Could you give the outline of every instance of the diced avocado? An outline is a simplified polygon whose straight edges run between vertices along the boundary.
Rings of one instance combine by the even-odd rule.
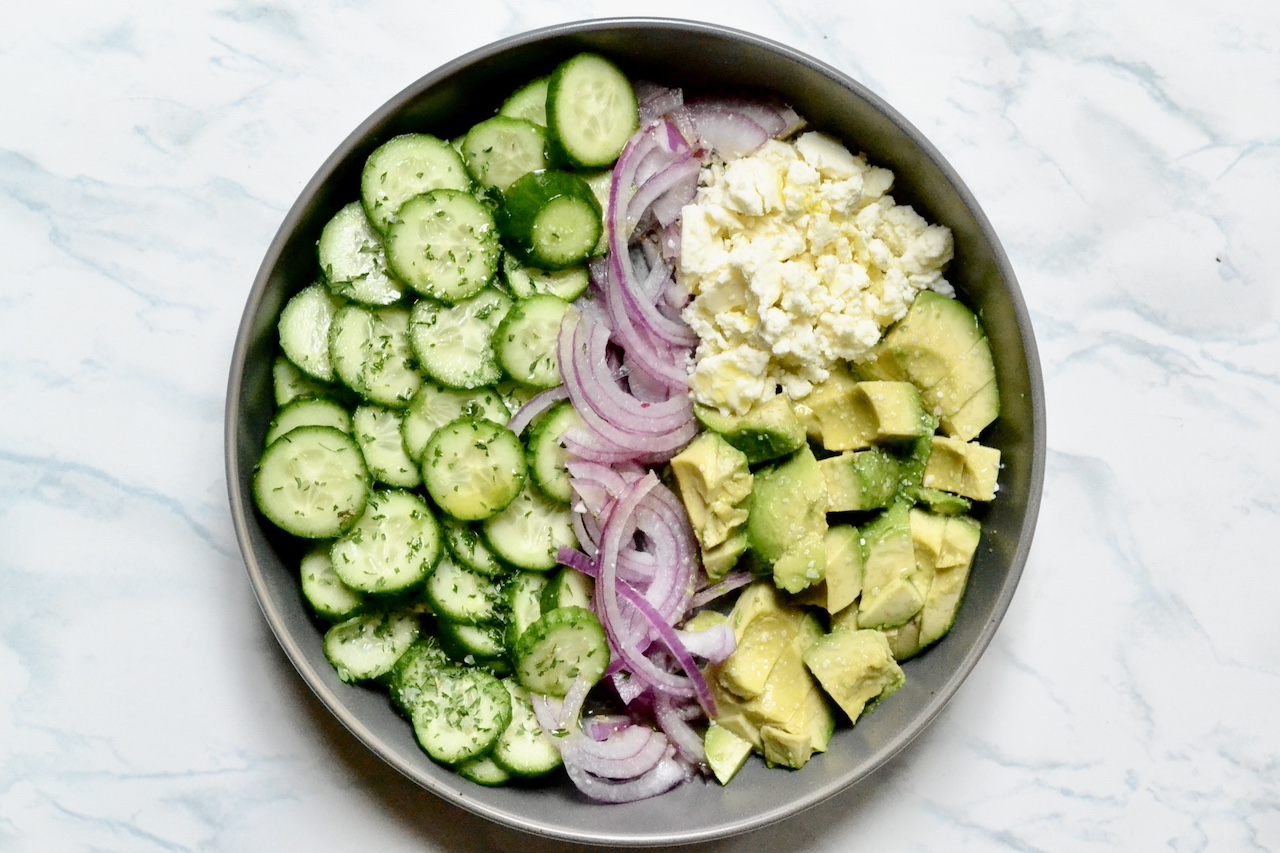
[[[895,660],[900,662],[908,659],[919,653],[924,647],[920,635],[922,614],[917,614],[914,618],[902,625],[882,631],[885,636]]]
[[[742,699],[752,699],[762,692],[773,668],[785,650],[795,638],[800,628],[798,621],[784,612],[760,614],[746,626],[734,651],[719,667],[718,679],[722,686]]]
[[[867,362],[856,366],[858,374],[865,377],[909,381],[922,391],[926,409],[940,418],[942,428],[947,434],[967,440],[974,439],[999,413],[999,399],[989,342],[974,313],[956,300],[926,290],[917,296],[905,316],[887,331]]]
[[[854,525],[843,524],[830,526],[825,537],[827,570],[824,582],[801,592],[797,598],[800,602],[821,607],[831,614],[839,613],[855,602],[861,592],[863,575],[863,561],[860,532]]]
[[[903,685],[905,676],[895,660],[887,640],[880,631],[837,628],[810,646],[804,654],[805,664],[826,692],[855,724],[868,704],[887,697]]]
[[[699,611],[684,623],[683,630],[688,631],[697,631],[708,630],[728,622],[728,615],[715,610],[705,609]]]
[[[961,440],[970,441],[978,437],[984,428],[996,420],[1000,411],[1000,400],[997,383],[994,378],[984,386],[957,410],[951,413],[944,412],[941,417],[941,427],[944,433]]]
[[[709,578],[714,580],[723,578],[738,562],[741,557],[748,549],[748,539],[745,526],[736,531],[728,540],[711,548],[703,548],[701,552],[703,567]]]
[[[708,765],[719,782],[724,786],[738,773],[752,752],[753,747],[752,743],[712,721],[704,734],[704,749]]]
[[[669,462],[683,503],[702,552],[704,567],[711,578],[722,577],[746,548],[744,532],[753,485],[753,476],[748,466],[747,457],[716,432],[703,432]]]
[[[980,525],[976,520],[966,517],[953,517],[948,519],[932,585],[920,617],[920,647],[930,645],[943,637],[952,627],[964,593],[980,537]]]
[[[756,581],[746,587],[735,602],[729,616],[737,641],[741,642],[745,629],[754,619],[763,614],[784,612],[782,601],[775,585],[768,581]]]
[[[910,523],[910,509],[905,502],[897,502],[873,521],[863,527],[864,577],[856,624],[860,628],[890,628],[903,624],[921,610],[932,581],[932,566],[918,563]]]
[[[922,485],[982,501],[991,501],[995,496],[1000,464],[1000,450],[979,444],[943,436],[933,436],[932,448],[924,470]]]
[[[886,629],[896,627],[907,622],[923,609],[928,586],[913,577],[897,578],[880,588],[873,594],[864,593],[859,604],[857,622],[858,628]],[[926,583],[932,580],[930,576],[923,576]]]
[[[755,476],[751,508],[747,524],[748,539],[751,550],[767,565],[772,567],[774,582],[781,589],[794,593],[820,582],[825,575],[825,537],[827,526],[828,499],[824,477],[816,459],[807,444],[780,464],[759,470]]]
[[[829,512],[861,511],[887,507],[899,489],[900,465],[896,456],[883,448],[872,448],[865,450],[844,452],[818,461],[828,490]]]
[[[769,766],[796,769],[803,767],[813,755],[813,746],[808,732],[792,732],[774,725],[763,725],[761,729],[762,753]]]
[[[935,570],[944,547],[948,520],[946,516],[936,514],[913,507],[908,514],[908,523],[912,540],[917,569]]]
[[[905,445],[899,461],[898,495],[911,500],[917,500],[916,492],[923,484],[924,472],[933,448],[932,436],[923,436],[912,441]]]
[[[806,398],[806,403],[812,413],[824,449],[835,451],[862,449],[876,444],[901,441],[932,433],[936,426],[926,414],[918,389],[908,381],[861,381],[816,399]]]
[[[973,312],[957,300],[925,290],[916,296],[904,317],[889,329],[875,349],[875,360],[881,373],[896,375],[911,382],[919,388],[929,388],[941,381],[985,333]]]
[[[952,516],[966,514],[971,510],[972,504],[970,500],[961,496],[933,488],[919,486],[912,493],[913,497],[930,511],[942,515]]]
[[[744,704],[744,709],[758,726],[773,725],[784,726],[807,700],[813,686],[812,678],[804,667],[803,655],[808,646],[823,636],[822,627],[814,617],[797,609],[787,610],[788,615],[795,623],[795,631],[782,648],[760,692]]]
[[[921,397],[926,409],[940,413],[957,411],[995,377],[995,368],[989,340],[985,336],[978,339],[967,351],[952,362],[946,374],[931,385],[921,385]]]
[[[832,368],[827,379],[815,386],[808,395],[793,404],[794,410],[809,439],[814,442],[822,443],[822,421],[836,416],[847,407],[847,400],[858,380],[846,365],[841,364]]]
[[[799,449],[806,441],[806,433],[797,416],[788,397],[777,395],[742,415],[726,415],[711,407],[695,404],[694,415],[706,429],[719,434],[731,445],[744,453],[750,466],[783,457]]]

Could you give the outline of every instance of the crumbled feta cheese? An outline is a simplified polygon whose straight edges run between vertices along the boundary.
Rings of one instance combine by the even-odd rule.
[[[950,229],[928,223],[910,207],[897,204],[888,193],[893,181],[892,171],[872,166],[827,135],[810,132],[791,143],[771,140],[752,155],[706,167],[695,200],[683,210],[680,280],[693,297],[683,316],[700,338],[689,382],[696,401],[738,415],[781,392],[799,401],[828,376],[832,365],[864,356],[888,326],[903,315],[918,291],[928,288],[951,296],[952,289],[942,274],[953,253]]]

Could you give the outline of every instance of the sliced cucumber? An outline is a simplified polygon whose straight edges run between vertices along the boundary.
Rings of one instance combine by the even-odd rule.
[[[550,76],[545,76],[536,79],[520,87],[505,100],[499,109],[499,115],[509,116],[530,121],[545,128],[547,121],[546,107]]]
[[[502,767],[489,755],[482,755],[459,763],[455,769],[459,776],[480,785],[487,787],[497,787],[506,784],[511,778],[511,774]]]
[[[449,389],[427,380],[410,402],[402,427],[405,448],[411,457],[420,461],[430,439],[440,427],[461,417],[484,418],[503,425],[509,420],[510,414],[501,397],[491,388],[468,390]]]
[[[451,305],[434,299],[422,298],[415,303],[411,311],[409,333],[410,343],[421,367],[430,377],[448,387],[471,389],[493,384],[503,377],[495,355],[493,343],[496,330],[513,303],[510,297],[493,287],[486,287],[476,295]]]
[[[330,426],[303,426],[292,430],[271,443],[262,454],[254,471],[253,492],[257,505],[266,518],[285,531],[301,538],[324,539],[338,536],[355,523],[364,510],[370,494],[370,477],[362,455],[354,439],[348,434]]]
[[[402,434],[403,413],[398,411],[374,404],[367,404],[357,407],[351,417],[353,434],[361,450],[372,477],[377,481],[393,487],[404,488],[414,488],[421,484],[420,468],[405,450]]]
[[[548,138],[554,157],[579,168],[602,168],[614,162],[638,127],[638,103],[630,81],[615,64],[597,54],[583,53],[563,62],[554,71],[548,84],[547,107]]]
[[[390,267],[396,275],[421,294],[451,303],[460,301],[476,294],[492,281],[497,270],[501,249],[495,221],[488,207],[468,192],[442,189],[414,197],[405,202],[387,231],[386,250]]]
[[[549,295],[537,295],[517,302],[507,314],[495,332],[494,345],[499,364],[512,379],[526,386],[542,389],[555,387],[562,382],[557,352],[558,333],[569,303],[561,298]]]
[[[273,361],[272,374],[273,397],[277,407],[282,407],[293,400],[301,397],[316,396],[326,396],[332,387],[329,383],[320,381],[304,373],[286,356],[282,354]]]
[[[442,619],[436,624],[442,645],[452,660],[469,665],[482,666],[496,673],[504,674],[510,671],[503,629],[499,625],[491,623],[473,624]]]
[[[561,547],[573,547],[577,545],[570,509],[545,497],[534,487],[528,484],[518,497],[503,511],[481,524],[486,544],[501,560],[520,568],[538,571],[547,571],[557,566],[557,555]]]
[[[514,649],[515,673],[521,684],[533,693],[563,698],[577,678],[584,678],[592,685],[601,678],[610,661],[609,645],[604,630],[594,613],[582,607],[568,606],[547,611],[522,634]]]
[[[309,377],[328,383],[335,378],[329,351],[329,341],[331,325],[341,303],[324,284],[318,283],[306,287],[290,298],[282,310],[277,326],[281,349],[288,359]]]
[[[513,679],[506,679],[503,683],[512,697],[512,719],[495,744],[490,754],[492,760],[511,775],[523,778],[534,778],[544,776],[562,765],[561,755],[552,738],[540,725],[534,713],[529,692]]]
[[[424,687],[441,667],[451,666],[452,662],[435,636],[423,632],[397,661],[389,674],[388,685],[391,701],[407,717],[418,700]]]
[[[420,628],[416,615],[406,611],[363,613],[333,625],[325,633],[323,644],[325,654],[341,680],[348,683],[378,678],[390,673],[400,658],[418,639]]]
[[[506,638],[508,646],[514,647],[515,643],[523,632],[542,615],[543,609],[541,604],[543,592],[548,584],[548,575],[543,572],[521,570],[514,573],[507,581],[503,589],[507,619],[507,629]]]
[[[564,434],[570,430],[584,424],[570,402],[566,401],[554,406],[535,421],[530,431],[527,443],[530,474],[535,484],[550,498],[568,504],[573,496],[567,466],[568,452],[563,441]]]
[[[504,427],[482,418],[460,418],[438,429],[427,444],[422,459],[422,475],[427,492],[441,509],[455,518],[469,521],[487,519],[505,509],[523,489],[527,473],[523,447],[516,435]]]
[[[340,297],[372,305],[387,305],[398,301],[404,294],[404,286],[389,273],[381,236],[368,219],[360,202],[352,202],[339,210],[323,229],[317,245],[319,265],[332,292]]]
[[[344,584],[359,592],[373,594],[400,593],[423,582],[441,557],[441,540],[436,519],[423,499],[406,490],[392,489],[374,493],[357,523],[333,544],[330,554],[335,571]]]
[[[589,185],[576,174],[554,170],[527,173],[513,182],[504,192],[497,223],[508,246],[526,263],[547,270],[555,270],[583,263],[594,252],[603,231],[601,206]]]
[[[424,684],[409,713],[418,742],[432,759],[445,764],[455,765],[486,753],[510,723],[512,712],[510,695],[499,679],[484,669],[455,666],[446,666],[438,669],[431,680]]]
[[[590,283],[589,271],[585,265],[577,265],[554,271],[544,270],[523,264],[511,254],[505,254],[502,261],[503,278],[511,294],[520,300],[539,294],[549,294],[571,302],[585,293]]]
[[[468,169],[477,183],[486,188],[503,191],[517,179],[530,172],[548,168],[547,140],[545,128],[529,120],[499,114],[472,127],[461,144],[461,152]]]
[[[352,303],[344,306],[334,316],[330,334],[329,349],[335,374],[349,388],[368,401],[399,410],[406,406],[422,384],[422,376],[416,369],[408,335],[409,309],[403,306],[367,307]]]
[[[385,234],[402,205],[412,197],[439,189],[470,191],[472,182],[460,154],[450,143],[427,134],[406,134],[393,138],[376,149],[365,162],[361,177],[361,198],[364,209],[373,226]]]
[[[323,620],[334,621],[346,619],[356,614],[365,604],[364,596],[344,585],[334,570],[329,554],[330,547],[328,543],[321,543],[312,547],[302,559],[300,565],[300,582],[302,594],[314,613]]]
[[[592,605],[594,594],[594,579],[568,566],[559,568],[549,580],[540,600],[541,611],[546,612],[560,607],[575,606],[589,609]]]
[[[280,408],[269,424],[263,445],[268,445],[273,441],[296,427],[310,425],[322,425],[334,427],[344,432],[351,432],[351,415],[342,405],[327,397],[305,397],[292,400]]]
[[[498,585],[491,577],[474,572],[459,565],[447,556],[439,561],[427,581],[426,588],[427,601],[438,618],[469,624],[490,623],[498,620],[501,597]]]
[[[442,520],[442,529],[447,550],[460,565],[478,573],[495,577],[506,573],[508,569],[487,547],[477,529],[466,522],[447,517]]]

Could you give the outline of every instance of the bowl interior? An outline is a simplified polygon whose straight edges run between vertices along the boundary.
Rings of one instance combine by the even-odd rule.
[[[900,750],[935,717],[975,665],[1009,604],[1030,545],[1043,477],[1043,390],[1030,324],[1012,271],[988,222],[963,184],[934,148],[898,114],[856,82],[823,64],[760,37],[702,24],[657,19],[621,19],[563,25],[515,37],[469,54],[425,76],[373,113],[324,163],[287,216],[264,261],[247,303],[233,358],[227,401],[227,473],[234,520],[247,569],[268,622],[302,677],[343,724],[390,765],[444,799],[494,821],[548,837],[619,846],[672,844],[724,837],[788,817],[858,782]],[[490,114],[506,94],[581,49],[602,52],[615,60],[633,77],[685,88],[687,95],[723,89],[773,93],[792,105],[813,127],[830,133],[896,174],[893,196],[955,233],[955,258],[948,273],[962,300],[979,312],[994,346],[1003,413],[982,439],[1002,450],[1000,497],[983,512],[984,534],[965,601],[951,635],[925,654],[905,663],[907,686],[851,729],[839,729],[829,751],[796,773],[781,773],[753,759],[731,786],[691,783],[666,796],[621,807],[588,804],[569,786],[483,789],[430,762],[382,692],[341,684],[321,652],[321,629],[310,616],[297,588],[299,548],[254,512],[249,481],[273,407],[270,365],[276,354],[275,319],[286,298],[318,277],[314,245],[323,225],[345,203],[357,199],[361,164],[377,145],[399,132],[426,131],[448,139]]]

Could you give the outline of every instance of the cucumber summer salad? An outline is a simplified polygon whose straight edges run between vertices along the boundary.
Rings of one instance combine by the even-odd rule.
[[[629,80],[609,59],[586,52],[525,85],[457,140],[410,132],[387,140],[367,157],[358,196],[333,216],[317,239],[318,277],[283,306],[274,379],[276,409],[253,478],[254,501],[266,519],[301,542],[300,590],[323,629],[323,648],[341,680],[384,689],[428,756],[482,786],[565,774],[588,799],[620,803],[656,795],[695,778],[729,781],[754,754],[769,766],[798,768],[905,681],[900,663],[943,638],[960,606],[982,529],[973,505],[995,498],[1000,453],[977,440],[1000,409],[991,349],[980,323],[944,279],[952,236],[888,195],[893,177],[767,98],[685,99],[681,90]]]

